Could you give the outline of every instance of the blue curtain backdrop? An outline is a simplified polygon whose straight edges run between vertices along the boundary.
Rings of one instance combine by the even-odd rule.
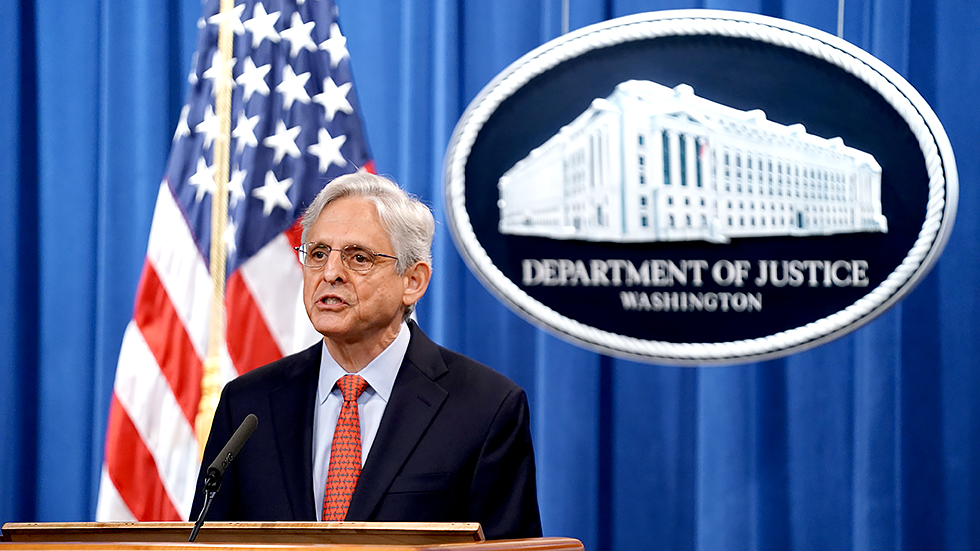
[[[430,202],[438,214],[434,283],[419,310],[422,325],[436,340],[493,366],[526,387],[533,408],[541,509],[546,534],[579,537],[590,551],[646,549],[980,549],[980,290],[978,206],[980,135],[980,5],[974,0],[846,0],[843,37],[888,63],[914,85],[936,111],[951,139],[960,174],[959,214],[948,248],[930,276],[902,302],[858,332],[805,353],[757,364],[699,369],[646,365],[595,355],[538,331],[499,304],[468,271],[456,252],[445,224],[441,199],[442,160],[452,128],[468,102],[506,65],[561,32],[562,0],[338,0],[368,134],[378,168]],[[199,0],[77,0],[7,2],[0,13],[0,420],[0,522],[93,520],[115,362],[143,261],[153,205],[186,88],[200,8]],[[570,28],[643,11],[680,8],[731,9],[780,17],[836,34],[838,7],[835,0],[570,0]]]

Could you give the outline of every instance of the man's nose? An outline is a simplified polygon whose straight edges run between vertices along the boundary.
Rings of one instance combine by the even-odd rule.
[[[323,268],[323,276],[325,280],[333,281],[338,280],[343,280],[346,275],[346,267],[343,263],[342,258],[342,250],[333,249],[328,252]]]

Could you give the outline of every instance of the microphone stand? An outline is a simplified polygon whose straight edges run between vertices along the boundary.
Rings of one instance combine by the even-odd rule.
[[[215,469],[210,469],[206,479],[203,491],[205,495],[205,499],[200,513],[191,532],[188,542],[195,542],[198,533],[203,524],[212,502],[221,484],[222,474]]]
[[[204,483],[205,500],[188,542],[194,542],[202,525],[213,500],[220,487],[224,473],[232,461],[241,450],[245,443],[256,427],[258,422],[256,416],[250,413],[245,418],[208,468]]]

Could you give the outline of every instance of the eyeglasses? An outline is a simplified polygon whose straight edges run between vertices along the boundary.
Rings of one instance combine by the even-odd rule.
[[[363,273],[371,270],[377,261],[378,257],[397,259],[394,256],[378,253],[357,245],[348,245],[341,249],[334,249],[326,245],[310,242],[294,248],[298,253],[299,261],[305,266],[312,269],[322,269],[327,262],[330,253],[335,250],[339,252],[343,263],[350,270]]]

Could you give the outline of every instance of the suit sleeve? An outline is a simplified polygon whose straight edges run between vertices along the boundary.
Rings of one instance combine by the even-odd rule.
[[[536,490],[536,478],[529,420],[529,409],[526,395],[522,389],[512,391],[506,396],[496,414],[486,438],[477,463],[470,492],[470,517],[479,519],[487,539],[503,539],[541,537],[542,533]]]

